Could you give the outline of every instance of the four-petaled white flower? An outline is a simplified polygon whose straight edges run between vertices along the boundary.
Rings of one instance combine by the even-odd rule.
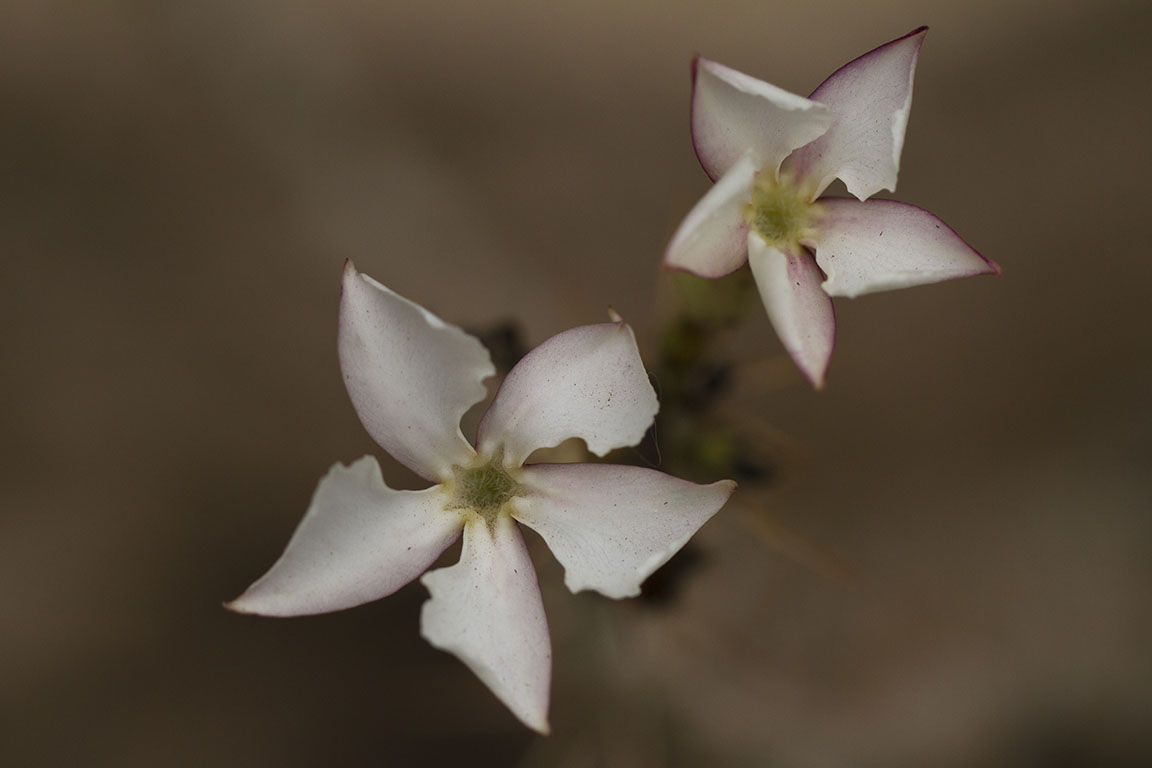
[[[427,573],[422,580],[432,595],[421,611],[421,632],[429,642],[458,656],[528,727],[546,733],[551,667],[550,641],[537,580],[516,520],[538,532],[564,567],[566,585],[573,591],[592,589],[614,598],[636,596],[644,579],[664,563],[725,503],[736,485],[729,480],[701,486],[646,468],[600,464],[524,464],[534,451],[579,436],[596,455],[640,442],[659,408],[629,325],[617,322],[578,327],[552,337],[523,358],[508,375],[479,426],[475,450],[464,437],[458,425],[465,412],[485,397],[483,381],[495,372],[488,353],[476,339],[355,270],[349,262],[344,274],[339,331],[339,356],[346,385],[357,414],[372,437],[397,460],[436,485],[420,492],[388,489],[376,459],[370,455],[348,466],[336,464],[319,484],[308,511],[278,562],[228,607],[239,612],[275,616],[317,614],[354,606],[389,595],[424,572],[463,532],[462,554],[456,565]]]
[[[926,28],[921,28],[861,56],[835,72],[806,99],[706,59],[694,61],[691,130],[696,153],[705,171],[716,183],[687,216],[671,240],[665,255],[665,265],[710,278],[726,275],[748,262],[770,319],[787,351],[813,385],[821,388],[834,342],[835,322],[831,299],[1001,271],[932,214],[913,206],[889,200],[866,200],[881,189],[894,191],[911,100],[914,69]],[[819,197],[837,176],[858,200]]]

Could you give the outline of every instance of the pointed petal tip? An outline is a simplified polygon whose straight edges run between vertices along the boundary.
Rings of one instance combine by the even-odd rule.
[[[342,269],[341,282],[341,302],[342,308],[345,301],[348,300],[350,291],[357,281],[363,281],[371,284],[375,283],[379,287],[384,288],[384,286],[358,270],[355,264],[351,258],[346,258]]]
[[[898,42],[902,40],[914,40],[915,48],[915,54],[917,58],[921,49],[929,27],[925,25],[919,27],[901,38],[892,42]]]
[[[826,374],[829,361],[825,361],[823,367],[818,370],[808,363],[802,361],[795,356],[791,356],[794,362],[806,381],[812,386],[813,390],[820,392],[824,391],[826,386]]]
[[[699,74],[702,69],[714,73],[718,71],[727,71],[729,68],[717,61],[697,53],[693,55],[691,66],[692,86],[695,88]]]
[[[243,616],[249,616],[265,618],[293,618],[310,614],[306,612],[279,612],[260,609],[253,600],[248,599],[248,591],[233,600],[222,602],[222,607],[231,613]]]
[[[715,266],[715,269],[703,269],[700,264],[695,267],[678,259],[673,251],[680,251],[679,242],[673,240],[666,249],[661,264],[662,269],[669,272],[686,274],[703,279],[717,279],[731,274],[745,265],[747,259],[746,251],[740,254],[734,259],[730,258],[726,259],[726,263],[711,264],[707,266]]]
[[[917,50],[921,46],[930,26],[922,25],[909,32],[872,49],[866,53],[856,58],[861,58],[881,49],[903,42],[903,41],[916,39]]]
[[[908,33],[874,49],[879,50],[891,46],[897,45],[905,41],[911,42],[915,47],[914,57],[918,57],[921,48],[929,28],[928,26],[923,25]]]
[[[928,25],[923,25],[903,35],[874,48],[858,57],[841,69],[851,65],[858,61],[889,47],[897,45],[906,41],[913,41],[916,48],[916,56],[929,29]]]
[[[356,276],[360,274],[351,258],[346,258],[344,264],[342,271],[344,279],[348,279]]]
[[[341,303],[343,303],[348,294],[350,282],[360,274],[356,268],[354,263],[350,258],[346,258],[342,268],[341,283]]]
[[[710,276],[703,274],[676,257],[682,249],[679,239],[674,235],[666,247],[663,254],[661,262],[661,268],[667,271],[685,273],[705,278]]]
[[[684,273],[704,279],[712,279],[719,276],[704,273],[694,269],[687,265],[675,262],[670,255],[671,247],[665,253],[662,263],[662,268],[670,272]]]
[[[1003,271],[998,263],[984,256],[969,245],[968,247],[973,254],[978,257],[983,263],[983,268],[969,273],[965,275],[958,275],[958,277],[974,277],[983,276],[1002,277]]]
[[[804,377],[810,384],[815,391],[820,392],[824,390],[826,386],[826,377],[827,371],[830,361],[831,353],[829,352],[828,356],[822,361],[815,361],[805,360],[794,354],[791,357]]]
[[[257,616],[273,618],[281,618],[282,614],[271,613],[259,610],[248,597],[250,591],[245,591],[245,593],[230,601],[226,601],[221,604],[224,609],[235,614],[247,616]]]
[[[827,380],[827,375],[831,362],[832,350],[829,350],[828,354],[819,365],[819,370],[813,372],[809,379],[815,391],[820,392],[826,388]],[[833,335],[835,332],[835,317],[833,314]]]
[[[724,68],[724,65],[719,64],[717,61],[703,56],[699,54],[695,54],[692,61],[692,71],[694,78],[698,73],[700,68],[710,69],[714,70],[718,68]]]

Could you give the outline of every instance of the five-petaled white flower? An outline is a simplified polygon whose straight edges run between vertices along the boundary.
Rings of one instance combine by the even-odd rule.
[[[913,206],[889,200],[866,200],[881,189],[894,191],[911,100],[914,69],[926,28],[921,28],[861,56],[833,73],[806,99],[704,58],[694,60],[691,129],[696,153],[707,174],[716,182],[680,225],[665,253],[665,265],[710,278],[726,275],[748,262],[770,319],[787,351],[813,385],[821,388],[834,342],[835,322],[831,299],[1001,271],[932,214]],[[857,199],[819,197],[837,176]]]
[[[725,503],[736,485],[729,480],[701,486],[650,469],[603,464],[524,464],[534,451],[579,436],[596,455],[640,442],[659,408],[629,325],[619,322],[583,326],[555,335],[523,358],[508,375],[479,426],[475,450],[464,437],[458,423],[467,410],[486,396],[483,380],[495,373],[488,353],[478,340],[360,273],[349,262],[344,273],[339,330],[339,356],[347,389],[359,418],[373,438],[397,460],[436,485],[420,492],[388,489],[375,457],[367,456],[349,466],[335,465],[319,484],[307,513],[273,568],[227,607],[240,612],[276,616],[316,614],[351,607],[389,595],[425,571],[463,533],[462,554],[456,565],[427,573],[422,580],[432,595],[421,611],[421,632],[429,642],[458,656],[527,726],[546,733],[551,667],[550,641],[537,580],[516,520],[538,532],[564,567],[566,585],[573,591],[592,589],[614,598],[636,596],[644,579],[665,562]]]

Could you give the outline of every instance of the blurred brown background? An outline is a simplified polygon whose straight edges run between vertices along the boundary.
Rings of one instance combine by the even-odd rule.
[[[1148,4],[1136,1],[802,2],[472,3],[9,1],[0,8],[0,254],[3,258],[0,502],[0,765],[107,766],[521,765],[528,766],[1102,766],[1152,763],[1152,564],[1148,194]],[[514,317],[531,343],[617,308],[651,344],[661,251],[674,226],[708,185],[688,142],[688,60],[697,51],[802,94],[847,60],[925,23],[933,26],[922,53],[897,198],[931,209],[1004,269],[1005,275],[837,302],[840,332],[827,391],[814,394],[787,365],[764,317],[756,317],[745,355],[773,375],[744,378],[734,405],[779,464],[767,498],[747,495],[808,544],[839,559],[851,576],[837,579],[799,564],[730,509],[704,529],[671,600],[618,603],[564,591],[559,566],[533,541],[556,653],[551,739],[529,734],[457,660],[418,638],[419,584],[378,603],[331,616],[279,621],[229,615],[221,607],[275,560],[327,466],[376,451],[347,404],[333,340],[343,260],[470,329]],[[392,483],[415,483],[385,458]]]

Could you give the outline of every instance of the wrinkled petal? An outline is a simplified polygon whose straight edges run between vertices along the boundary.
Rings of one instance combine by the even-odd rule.
[[[601,456],[616,448],[634,445],[642,440],[658,409],[658,402],[640,357],[632,330],[625,322],[582,326],[555,335],[527,354],[509,373],[478,429],[478,448],[483,455],[503,454],[504,466],[520,466],[535,449],[553,447],[572,437],[583,438],[591,452]]]
[[[725,504],[736,484],[727,480],[702,486],[646,468],[598,464],[540,464],[522,469],[522,485],[529,490],[515,501],[514,517],[538,532],[565,569],[565,583],[573,593],[590,588],[612,598],[636,597],[644,580],[678,551],[694,533]]]
[[[548,733],[547,717],[551,667],[551,651],[548,629],[534,569],[517,526],[507,515],[499,515],[491,526],[477,515],[466,525],[461,559],[457,565],[427,573],[421,580],[433,597],[422,606],[421,633],[432,645],[459,657],[524,724],[542,733]]]
[[[423,491],[399,491],[386,488],[376,458],[367,456],[349,466],[336,464],[320,482],[308,510],[281,557],[264,576],[226,607],[238,612],[274,616],[310,615],[348,608],[387,596],[417,577],[458,537],[464,524],[459,513],[444,509],[448,499],[439,485]]]
[[[757,170],[753,156],[746,153],[730,168],[689,213],[674,235],[665,253],[665,266],[690,272],[705,278],[721,277],[741,267],[747,259],[747,235],[749,227],[744,215],[746,206],[750,204],[750,194],[753,180]]]
[[[476,339],[359,272],[348,261],[344,274],[338,346],[345,383],[358,417],[375,440],[396,459],[428,480],[442,480],[451,476],[450,466],[467,463],[475,453],[458,428],[460,419],[467,410],[487,395],[483,380],[496,372],[486,349]]]
[[[986,274],[999,274],[999,267],[976,252],[950,228],[931,213],[914,206],[890,200],[870,200],[865,202],[849,199],[824,198],[820,202],[822,217],[812,239],[816,249],[816,260],[827,276],[823,291],[832,296],[855,296],[867,293],[937,282],[953,278]]]
[[[809,143],[825,132],[831,123],[830,113],[824,105],[791,93],[710,60],[698,57],[693,63],[693,89],[691,105],[691,127],[693,142],[698,157],[710,179],[719,179],[748,151],[755,153],[758,168],[777,171],[782,160],[795,149]]]
[[[788,158],[785,168],[814,187],[816,197],[838,176],[852,194],[862,200],[883,189],[895,191],[900,158],[911,104],[915,66],[927,27],[922,27],[905,36],[877,48],[840,68],[813,92],[810,98],[828,106],[835,120],[826,133]]]
[[[813,258],[799,247],[787,253],[769,245],[753,232],[748,238],[749,264],[769,318],[785,348],[804,374],[817,389],[822,388],[835,337],[835,318],[831,300],[821,287],[822,276]]]

